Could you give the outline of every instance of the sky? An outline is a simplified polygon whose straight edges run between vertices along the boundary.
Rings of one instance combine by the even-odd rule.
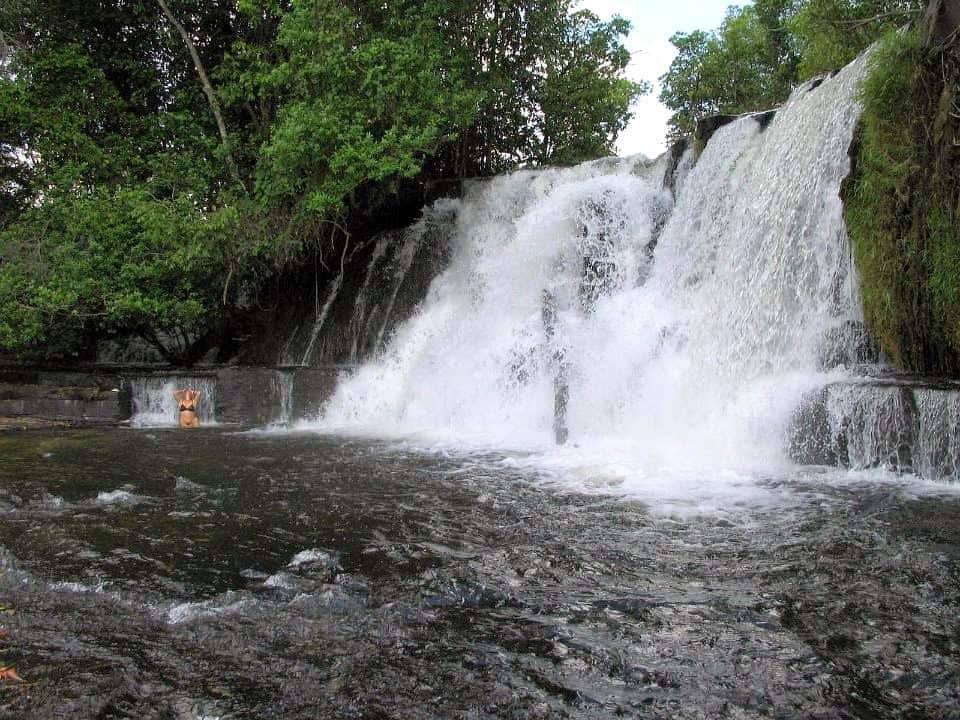
[[[618,138],[617,149],[619,155],[642,153],[653,159],[665,150],[666,124],[671,112],[656,100],[660,90],[658,78],[666,72],[675,53],[669,39],[676,31],[711,30],[719,26],[729,5],[746,4],[746,0],[646,0],[582,0],[581,7],[591,10],[605,20],[617,13],[632,22],[632,30],[625,42],[633,57],[626,74],[633,80],[648,80],[653,86],[652,92],[638,101],[634,109],[634,118]]]

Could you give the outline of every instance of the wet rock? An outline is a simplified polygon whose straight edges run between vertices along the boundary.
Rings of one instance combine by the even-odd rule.
[[[306,576],[317,582],[334,583],[336,579],[338,570],[342,570],[339,561],[339,552],[315,548],[311,548],[297,553],[288,564],[287,568],[290,572]]]
[[[838,453],[839,448],[833,437],[826,404],[827,398],[827,390],[823,389],[807,396],[794,414],[788,431],[787,448],[790,459],[797,463],[807,465],[826,465],[833,466],[847,463],[847,459]]]
[[[960,27],[960,4],[953,0],[931,0],[928,4],[921,22],[921,30],[923,41],[925,47],[936,47],[946,44],[956,37],[957,32]]]
[[[915,396],[919,389],[908,384],[876,380],[867,382],[835,383],[807,396],[795,413],[787,433],[787,452],[792,461],[804,464],[834,465],[859,469],[881,467],[900,472],[911,472],[926,465],[917,466],[916,455],[929,445],[925,439]]]
[[[669,161],[664,177],[664,189],[668,190],[671,194],[675,194],[680,164],[683,157],[690,145],[689,138],[682,138],[671,145],[669,149]]]
[[[421,591],[425,596],[424,600],[427,607],[436,607],[459,606],[482,608],[502,607],[516,604],[510,596],[492,587],[470,580],[451,576],[439,571],[428,571],[423,576],[424,580],[421,586]]]
[[[736,120],[740,116],[731,114],[718,114],[698,120],[694,134],[695,145],[699,147],[704,147],[716,131],[722,127]]]
[[[826,331],[819,344],[820,349],[820,356],[818,360],[818,367],[822,370],[830,370],[839,367],[850,367],[858,365],[873,364],[879,362],[879,348],[862,322],[849,320]]]

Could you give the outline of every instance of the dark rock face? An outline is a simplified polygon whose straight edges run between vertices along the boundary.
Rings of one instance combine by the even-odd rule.
[[[319,414],[323,406],[333,393],[341,376],[349,372],[351,368],[347,366],[327,366],[315,368],[306,367],[297,369],[292,375],[292,401],[291,411],[293,420],[316,418]]]
[[[899,472],[914,472],[924,477],[960,479],[960,382],[905,376],[892,377],[831,384],[808,396],[797,410],[786,438],[788,455],[796,463],[859,468],[882,467]]]
[[[216,392],[217,421],[225,423],[263,425],[275,420],[280,403],[280,384],[283,380],[277,376],[280,371],[270,368],[226,368],[217,373]]]
[[[761,132],[766,130],[776,115],[776,109],[747,113],[741,115],[725,114],[720,114],[700,119],[697,123],[694,133],[694,145],[698,154],[716,132],[722,127],[742,117],[751,117],[759,124]]]
[[[236,361],[248,365],[351,363],[359,357],[368,357],[396,324],[407,317],[424,295],[437,269],[448,259],[448,246],[431,218],[429,206],[439,198],[458,198],[463,190],[462,180],[404,184],[394,195],[372,190],[358,195],[349,222],[351,236],[342,260],[338,254],[333,260],[316,257],[274,279],[272,286],[261,290],[255,307],[234,321],[231,349],[218,355],[217,362]],[[406,243],[420,217],[427,226],[415,247]],[[329,301],[328,314],[319,333],[315,332],[317,321]],[[402,277],[396,278],[401,268],[407,268]],[[413,258],[404,253],[413,249]]]
[[[5,383],[0,385],[0,417],[26,417],[49,420],[84,423],[111,423],[123,421],[130,416],[130,398],[129,389],[121,386],[110,388],[100,388],[90,385],[84,386],[68,385]]]
[[[697,122],[694,137],[695,142],[698,147],[704,147],[716,131],[722,127],[738,119],[739,115],[723,114],[720,114],[704,118]]]
[[[931,0],[927,7],[922,20],[922,37],[925,46],[930,47],[942,46],[956,39],[955,35],[960,27],[960,3],[955,0]]]
[[[761,131],[765,130],[769,127],[776,115],[776,109],[773,109],[755,113],[751,116],[757,121],[760,126]]]
[[[851,367],[859,365],[872,364],[879,362],[879,349],[869,333],[864,323],[850,319],[839,326],[830,329],[820,343],[821,353],[818,364],[820,370],[829,370],[841,367]]]
[[[677,176],[677,171],[684,154],[691,145],[687,137],[673,143],[668,150],[669,156],[669,162],[664,177],[664,188],[668,190],[675,195]]]
[[[374,237],[346,265],[343,274],[313,308],[314,312],[303,319],[293,336],[294,342],[284,351],[282,363],[301,364],[315,367],[330,364],[357,363],[374,356],[383,349],[393,330],[411,315],[425,296],[432,280],[446,265],[450,257],[450,237],[455,219],[455,211],[428,207],[419,223],[405,229],[386,232]]]

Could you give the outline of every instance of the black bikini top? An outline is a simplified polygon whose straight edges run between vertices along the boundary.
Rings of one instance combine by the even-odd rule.
[[[181,403],[179,406],[179,412],[191,412],[196,413],[196,406],[192,405],[188,406]]]

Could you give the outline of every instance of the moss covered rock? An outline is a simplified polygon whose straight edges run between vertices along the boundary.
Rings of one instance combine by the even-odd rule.
[[[898,368],[909,371],[960,374],[960,220],[958,196],[960,185],[960,119],[957,90],[960,79],[960,44],[947,3],[934,0],[918,27],[889,34],[872,56],[870,72],[862,91],[864,110],[852,153],[854,161],[844,192],[846,219],[860,278],[866,322],[887,357]]]

